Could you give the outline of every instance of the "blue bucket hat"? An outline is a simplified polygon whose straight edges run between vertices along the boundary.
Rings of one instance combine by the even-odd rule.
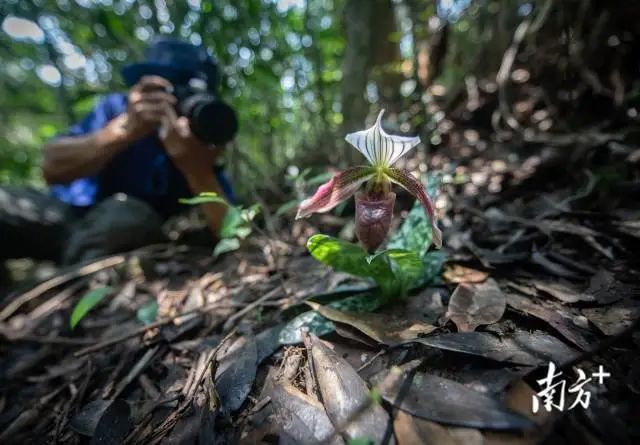
[[[187,42],[167,37],[159,37],[154,40],[145,52],[145,57],[143,62],[126,65],[121,72],[125,82],[129,87],[135,84],[145,75],[158,75],[175,84],[187,83],[191,78],[196,77],[206,80],[210,90],[214,90],[218,80],[218,72],[217,65],[214,60],[203,46],[197,46]]]

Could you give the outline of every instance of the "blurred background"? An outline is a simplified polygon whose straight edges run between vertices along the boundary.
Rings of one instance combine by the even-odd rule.
[[[586,126],[600,128],[637,124],[639,9],[634,2],[573,0],[554,1],[480,0],[187,0],[3,0],[0,10],[0,182],[44,185],[38,168],[42,143],[87,113],[102,94],[124,88],[119,72],[122,65],[141,58],[144,47],[157,34],[175,35],[210,48],[222,67],[222,96],[237,108],[242,127],[227,162],[241,197],[246,199],[258,190],[264,199],[285,202],[292,179],[313,171],[321,173],[359,158],[357,153],[343,144],[344,133],[364,128],[383,106],[388,110],[389,130],[422,134],[424,154],[458,147],[453,156],[465,156],[471,150],[484,150],[488,143],[534,139],[543,132],[570,133]]]

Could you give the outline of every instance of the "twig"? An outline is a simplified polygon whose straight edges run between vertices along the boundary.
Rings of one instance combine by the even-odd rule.
[[[72,397],[66,402],[62,411],[58,416],[54,430],[53,445],[57,444],[63,429],[69,420],[69,412],[74,403],[78,400],[83,400],[87,388],[93,374],[94,368],[92,363],[90,360],[86,360],[87,371],[85,377],[81,383],[80,388],[76,391],[71,390],[73,384],[71,382],[68,386]]]
[[[202,313],[217,309],[221,309],[229,306],[225,304],[215,303],[210,305],[197,308],[181,313],[172,316],[149,324],[131,331],[115,338],[109,339],[88,347],[75,352],[74,357],[80,357],[111,346],[139,335],[143,334],[149,330],[163,326],[172,322],[178,318],[195,313]]]
[[[374,355],[361,366],[357,369],[358,374],[359,373],[373,363],[375,359],[381,356],[388,351],[386,349],[382,349]]]
[[[44,293],[74,279],[93,274],[94,273],[126,262],[126,256],[119,255],[101,259],[83,266],[78,269],[73,270],[54,277],[41,283],[32,289],[18,296],[9,303],[0,313],[0,321],[4,321],[16,312],[21,306],[38,297]]]
[[[508,103],[507,93],[506,88],[513,64],[517,55],[519,48],[527,33],[532,21],[528,18],[521,22],[515,30],[513,40],[511,44],[504,53],[501,65],[496,77],[496,82],[498,86],[499,106],[499,112],[502,116],[509,127],[515,130],[520,128],[519,123],[511,113]],[[497,126],[497,120],[494,120],[494,126]]]
[[[251,409],[251,411],[247,414],[251,415],[254,414],[258,412],[264,408],[267,404],[271,402],[271,398],[270,396],[266,396],[255,403],[255,404]]]
[[[130,349],[126,349],[123,353],[119,355],[118,361],[116,365],[111,371],[108,376],[106,380],[106,385],[102,389],[102,399],[109,399],[113,391],[116,384],[116,380],[120,375],[125,367],[129,365],[132,357],[136,352]]]
[[[178,421],[190,406],[198,388],[202,383],[207,371],[222,347],[237,331],[234,329],[222,339],[218,345],[209,353],[204,362],[202,369],[194,379],[184,399],[180,405],[155,428],[149,439],[145,443],[155,444],[160,442],[165,435],[175,426]]]
[[[197,389],[201,384],[203,380],[207,370],[210,369],[210,366],[216,358],[219,351],[224,345],[232,336],[236,334],[237,330],[238,329],[234,329],[225,336],[215,348],[211,351],[209,355],[205,361],[204,366],[202,371],[196,378],[191,388],[190,394],[187,395],[188,398],[193,398]]]
[[[547,0],[536,17],[533,21],[529,18],[522,21],[516,28],[512,42],[505,52],[498,72],[496,76],[496,82],[498,86],[499,106],[499,112],[502,116],[509,127],[514,130],[518,130],[520,126],[518,122],[512,114],[508,105],[507,93],[506,88],[511,71],[520,47],[526,36],[537,31],[545,22],[554,0]],[[494,120],[494,127],[498,123]]]
[[[155,386],[151,379],[145,374],[141,374],[138,378],[138,382],[145,392],[148,398],[152,400],[158,400],[161,398],[162,394]]]
[[[276,295],[278,295],[281,291],[279,287],[278,287],[268,292],[261,297],[246,306],[228,318],[223,327],[223,331],[229,330],[237,320],[266,301],[272,298]]]
[[[279,259],[280,257],[278,253],[275,245],[273,241],[273,237],[268,234],[254,222],[252,220],[249,222],[252,227],[255,230],[266,239],[271,251],[271,258],[273,262],[276,273],[279,278],[281,286],[286,296],[289,296],[289,292],[286,287],[284,278],[282,273],[280,273],[280,263]]]
[[[9,342],[30,342],[42,344],[65,345],[76,346],[91,345],[98,341],[94,339],[82,338],[56,337],[45,337],[28,335],[14,338],[8,338]]]
[[[71,298],[86,285],[88,278],[79,278],[76,282],[65,287],[50,298],[48,298],[29,312],[25,313],[25,325],[22,330],[24,335],[34,331],[38,327],[40,323],[53,313],[61,308],[66,301]],[[16,336],[20,333],[16,332]]]
[[[79,267],[73,266],[73,269],[59,274],[39,284],[30,290],[17,296],[12,298],[12,300],[0,313],[0,322],[4,321],[12,315],[23,305],[49,291],[59,286],[75,279],[87,276],[105,269],[125,263],[128,259],[143,255],[161,254],[160,248],[165,250],[172,248],[178,252],[185,246],[175,246],[165,243],[150,245],[122,254],[102,258]],[[170,251],[166,256],[172,256],[175,251]]]
[[[539,219],[543,219],[549,216],[554,216],[558,213],[568,213],[571,211],[569,205],[574,201],[586,198],[593,190],[597,182],[596,176],[586,169],[585,173],[587,176],[587,183],[583,189],[578,191],[574,194],[559,202],[556,202],[545,196],[544,200],[554,208],[543,212],[536,217]]]
[[[12,437],[14,437],[19,431],[33,423],[38,418],[41,410],[64,390],[67,386],[61,386],[49,394],[39,399],[34,406],[23,411],[8,425],[7,425],[2,433],[0,433],[0,443],[10,443]]]
[[[133,367],[128,374],[124,377],[116,387],[114,393],[110,398],[115,400],[129,384],[135,380],[138,376],[150,363],[160,348],[160,345],[156,345],[145,352],[145,353],[140,359]]]

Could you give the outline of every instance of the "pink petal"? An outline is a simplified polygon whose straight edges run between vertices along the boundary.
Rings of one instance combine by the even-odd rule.
[[[322,213],[330,210],[353,195],[362,184],[373,176],[375,172],[373,168],[362,166],[353,167],[338,173],[332,177],[330,181],[320,186],[313,196],[303,201],[299,207],[296,219],[305,217],[313,213]]]
[[[438,248],[442,248],[442,233],[436,223],[436,218],[433,205],[424,188],[423,184],[417,179],[407,170],[392,168],[384,169],[389,179],[403,187],[420,201],[427,215],[431,222],[432,228],[432,236],[434,245]]]

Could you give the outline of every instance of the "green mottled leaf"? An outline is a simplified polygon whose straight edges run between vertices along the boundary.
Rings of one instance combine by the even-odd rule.
[[[311,237],[307,243],[307,248],[313,257],[324,264],[328,265],[337,271],[345,272],[356,276],[373,278],[380,285],[385,285],[393,279],[393,273],[390,266],[385,260],[383,256],[375,256],[371,258],[367,255],[366,251],[358,245],[325,235],[319,234]]]
[[[422,273],[415,282],[415,286],[420,287],[430,283],[438,282],[446,257],[443,251],[432,251],[423,256],[422,260],[423,262],[423,266]]]
[[[139,321],[146,325],[154,322],[157,316],[158,310],[158,303],[154,300],[140,307],[137,311],[137,317]]]
[[[416,280],[420,277],[423,271],[423,262],[416,252],[399,249],[393,249],[385,251],[385,255],[390,259],[391,267],[395,276],[397,286],[399,286],[401,294],[406,294],[406,292],[411,286],[415,285]]]
[[[332,267],[334,270],[349,273],[356,276],[373,278],[379,286],[386,297],[392,297],[398,295],[405,295],[407,290],[413,285],[422,272],[423,264],[419,256],[414,252],[401,249],[393,249],[382,251],[374,255],[369,255],[360,246],[325,235],[314,235],[309,239],[307,246],[312,256],[319,261]]]
[[[424,212],[422,205],[418,202],[416,202],[398,230],[392,234],[387,247],[391,249],[397,248],[415,251],[422,255],[427,252],[425,246],[430,245],[432,240],[431,225]],[[429,176],[426,187],[428,195],[432,197],[436,195],[438,180],[433,176]]]
[[[429,251],[424,247],[431,244],[432,239],[431,224],[424,212],[423,208],[419,202],[416,202],[399,229],[391,237],[387,246],[389,250],[398,249],[402,249],[416,252],[423,263],[421,272],[412,285],[418,286],[422,286],[428,283],[433,282],[438,278],[445,260],[445,254],[441,251]],[[427,191],[430,196],[435,196],[437,189],[438,181],[435,176],[429,176],[427,183]]]
[[[71,315],[70,324],[71,329],[74,329],[81,320],[85,317],[87,313],[101,301],[111,290],[111,288],[104,286],[105,287],[96,287],[87,292],[78,302],[74,308]]]
[[[279,335],[279,343],[285,345],[302,343],[302,331],[303,329],[318,336],[322,336],[332,332],[335,330],[335,326],[332,322],[313,311],[309,311],[298,315],[288,322],[283,328]]]

